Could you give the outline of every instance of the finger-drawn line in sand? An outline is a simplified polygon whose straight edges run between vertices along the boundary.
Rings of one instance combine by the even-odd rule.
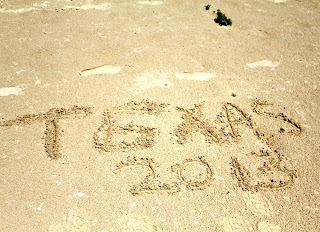
[[[132,101],[127,103],[123,106],[114,108],[114,110],[119,110],[131,112],[131,113],[140,112],[144,114],[154,115],[158,115],[161,113],[168,112],[167,107],[171,104],[163,103],[159,103],[145,99],[140,102]]]
[[[214,172],[213,169],[205,159],[204,157],[198,157],[198,159],[186,159],[183,163],[172,166],[172,171],[178,172],[177,173],[178,177],[181,182],[185,183],[187,188],[191,190],[195,190],[199,189],[201,190],[208,186],[214,179],[213,174],[214,176]],[[195,181],[193,177],[188,177],[186,173],[189,171],[187,169],[191,167],[191,172],[198,171],[202,168],[196,167],[195,166],[192,170],[192,165],[196,165],[199,166],[199,165],[205,168],[205,173],[204,178],[200,178],[203,174],[202,173],[198,173],[198,177]]]
[[[177,173],[178,182],[174,182],[170,184],[164,183],[156,184],[156,179],[158,176],[156,172],[156,165],[153,159],[145,158],[128,157],[126,162],[120,162],[114,172],[116,174],[124,168],[135,166],[140,166],[148,169],[149,171],[145,178],[138,185],[134,185],[129,191],[134,195],[142,193],[165,192],[172,193],[176,193],[181,191],[181,185],[185,183],[187,190],[202,190],[209,186],[214,179],[214,173],[213,169],[205,159],[204,157],[198,157],[198,159],[188,159],[179,164],[172,165],[171,168],[172,171]]]
[[[59,129],[58,122],[61,119],[67,118],[73,116],[80,116],[85,117],[91,114],[91,108],[85,107],[74,106],[70,109],[60,108],[54,108],[45,113],[33,114],[29,114],[17,117],[16,119],[0,122],[0,126],[5,127],[28,125],[36,122],[45,121],[46,128],[45,133],[45,150],[47,154],[50,159],[55,160],[61,157],[59,141],[61,138],[61,130]]]
[[[86,69],[79,72],[80,75],[85,77],[94,75],[111,74],[115,74],[121,71],[122,68],[119,66],[107,65],[103,65],[105,66],[101,66],[89,69]]]
[[[237,142],[242,136],[243,132],[242,130],[246,128],[250,129],[255,137],[259,140],[269,145],[269,142],[260,128],[256,124],[253,120],[251,115],[250,115],[244,111],[238,106],[232,103],[228,102],[223,104],[223,111],[217,115],[217,123],[221,125],[219,129],[223,135],[226,141],[232,141]]]
[[[143,181],[138,185],[133,186],[130,190],[130,192],[134,195],[138,194],[145,189],[148,189],[151,183],[154,181],[156,174],[155,175],[154,161],[153,159],[145,158],[128,157],[126,161],[122,161],[118,164],[116,169],[112,172],[116,173],[124,168],[132,166],[140,166],[145,167],[149,169],[149,172]]]
[[[129,123],[122,125],[117,120],[120,116],[124,116],[129,117],[135,114],[150,115],[157,115],[161,113],[166,111],[167,104],[151,102],[153,101],[144,100],[141,102],[130,102],[121,107],[114,108],[110,110],[107,110],[104,114],[104,119],[101,125],[96,133],[94,133],[94,142],[96,147],[102,150],[107,152],[118,151],[129,151],[150,148],[154,146],[156,142],[156,136],[158,132],[158,128],[149,127],[141,125],[136,125],[132,123]]]
[[[116,151],[124,151],[135,150],[153,147],[155,144],[155,136],[157,132],[157,128],[146,127],[141,125],[137,125],[129,124],[125,126],[116,126],[113,124],[117,121],[111,119],[110,113],[106,111],[105,118],[103,124],[94,135],[94,139],[96,147],[101,149],[107,152]],[[137,135],[135,139],[129,142],[124,140],[117,142],[113,141],[116,135],[128,135],[129,133]]]
[[[145,158],[127,157],[127,161],[119,163],[114,171],[115,175],[117,173],[124,168],[134,166],[141,166],[146,168],[149,169],[149,172],[144,179],[138,185],[134,185],[130,190],[131,194],[136,195],[142,193],[151,193],[156,191],[171,192],[178,192],[180,189],[177,183],[174,183],[170,185],[168,184],[159,184],[155,187],[154,188],[156,178],[155,163],[153,159]]]
[[[188,110],[180,107],[176,107],[176,110],[183,112],[182,117],[183,121],[177,128],[174,132],[174,134],[177,138],[177,143],[181,144],[185,144],[188,140],[192,140],[193,133],[199,132],[205,136],[206,142],[211,143],[221,143],[229,141],[237,141],[241,136],[240,127],[246,127],[252,130],[255,136],[260,140],[264,140],[264,134],[260,132],[259,128],[255,124],[251,118],[251,116],[247,114],[243,111],[237,106],[231,103],[224,103],[222,112],[220,112],[217,116],[216,122],[217,126],[213,125],[214,124],[205,118],[202,112],[203,107],[205,103],[200,103],[202,104],[195,105],[195,108]]]
[[[246,165],[245,162],[240,162],[238,158],[234,157],[231,157],[232,175],[235,176],[238,181],[239,186],[244,190],[252,191],[267,190],[278,190],[290,187],[294,182],[297,177],[296,170],[292,170],[287,167],[288,163],[288,159],[284,155],[280,154],[276,151],[274,152],[262,149],[259,153],[252,152],[245,155],[246,161]],[[253,171],[248,169],[249,163],[249,158],[254,158],[253,162],[257,169]],[[260,166],[259,161],[260,161],[262,166]]]
[[[225,103],[223,107],[227,124],[228,124],[231,132],[230,136],[234,138],[238,138],[241,137],[241,133],[239,131],[239,126],[243,125],[253,130],[254,126],[250,116],[243,111],[237,106],[231,103]]]
[[[251,115],[247,114],[235,104],[228,102],[223,104],[222,111],[217,115],[216,124],[205,118],[203,112],[204,103],[196,104],[194,108],[190,109],[186,109],[181,107],[175,107],[176,110],[183,113],[181,117],[183,121],[172,133],[177,137],[176,142],[182,145],[193,139],[194,134],[199,133],[203,135],[207,143],[220,143],[233,141],[236,142],[242,137],[243,131],[246,128],[250,129],[257,138],[266,144],[269,144],[268,138],[265,135],[252,119]],[[100,148],[105,151],[113,151],[120,150],[124,151],[141,149],[145,148],[149,148],[155,145],[155,137],[159,132],[157,128],[133,124],[119,125],[118,118],[122,115],[132,115],[136,113],[153,115],[157,115],[162,112],[169,112],[165,109],[169,104],[161,104],[145,100],[141,102],[131,102],[121,107],[116,107],[104,113],[104,119],[103,123],[95,134],[94,139],[96,147]],[[300,126],[291,119],[281,113],[277,114],[266,112],[262,112],[260,108],[267,104],[260,102],[252,106],[254,112],[263,116],[276,118],[285,122],[295,127],[298,131],[287,132],[284,128],[280,128],[280,133],[293,133],[297,134],[301,132]],[[116,138],[128,134],[136,135],[135,140],[128,142],[125,140],[115,142]]]
[[[211,143],[215,142],[218,143],[223,139],[216,127],[211,125],[211,123],[206,119],[204,117],[202,110],[204,103],[196,105],[193,109],[188,110],[181,107],[176,107],[176,110],[183,113],[182,117],[183,121],[175,130],[174,133],[177,138],[177,143],[181,144],[185,144],[188,140],[192,140],[193,135],[195,132],[199,132],[205,136],[206,142]]]
[[[279,131],[278,132],[282,134],[290,134],[297,135],[301,134],[302,130],[301,126],[296,122],[292,119],[280,112],[280,113],[271,112],[272,109],[275,108],[275,105],[266,101],[262,101],[257,99],[253,101],[252,106],[253,112],[257,113],[259,115],[266,117],[274,118],[278,120],[283,122],[284,124],[289,126],[292,129],[285,128],[285,126],[280,127]],[[266,107],[272,107],[268,111],[264,110],[264,108],[268,108]],[[285,109],[285,107],[282,108]]]
[[[59,143],[61,136],[61,130],[58,126],[57,120],[48,120],[44,123],[46,124],[45,139],[45,150],[49,157],[49,158],[53,159],[57,159],[61,157],[60,146],[59,148],[60,143]]]

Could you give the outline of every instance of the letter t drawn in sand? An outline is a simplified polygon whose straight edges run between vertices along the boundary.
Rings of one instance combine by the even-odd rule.
[[[45,121],[45,125],[46,127],[44,140],[45,140],[44,146],[46,152],[48,156],[51,160],[56,160],[61,157],[60,146],[59,142],[61,138],[61,130],[58,124],[59,119],[61,119],[73,116],[80,116],[85,117],[91,114],[91,109],[86,107],[73,106],[73,107],[69,109],[61,108],[54,108],[45,113],[33,114],[29,114],[17,117],[16,119],[0,122],[0,126],[5,127],[17,126],[28,125],[41,121]]]

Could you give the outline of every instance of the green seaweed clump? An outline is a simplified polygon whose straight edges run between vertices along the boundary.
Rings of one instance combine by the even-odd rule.
[[[232,21],[231,19],[226,17],[225,14],[223,14],[220,10],[219,8],[217,11],[217,17],[213,20],[221,26],[226,26],[230,25],[230,26],[232,25]],[[216,12],[214,11],[213,11],[214,13]]]

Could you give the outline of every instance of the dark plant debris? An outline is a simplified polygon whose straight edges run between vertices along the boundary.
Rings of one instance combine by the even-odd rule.
[[[217,17],[213,20],[221,26],[226,26],[230,25],[230,26],[232,25],[232,21],[231,19],[226,17],[225,14],[222,13],[220,9],[218,9],[217,12]],[[215,13],[215,11],[212,12]]]

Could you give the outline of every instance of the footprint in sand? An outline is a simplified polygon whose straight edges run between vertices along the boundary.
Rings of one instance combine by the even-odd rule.
[[[165,232],[165,230],[159,227],[153,223],[151,219],[144,215],[141,215],[133,213],[124,213],[123,216],[113,221],[114,225],[109,231],[122,232],[136,231],[157,232],[155,231],[161,232]]]
[[[94,75],[109,74],[115,74],[119,72],[122,68],[119,66],[107,65],[103,65],[105,66],[94,67],[96,68],[86,69],[84,70],[79,72],[80,75],[85,77]]]
[[[187,73],[176,73],[175,76],[179,79],[190,80],[194,80],[205,81],[210,79],[216,76],[215,74],[211,73],[189,73],[185,72]]]
[[[150,88],[159,87],[163,87],[168,88],[173,86],[173,83],[169,82],[167,79],[168,73],[157,70],[155,70],[151,72],[146,72],[139,76],[135,79],[136,83],[135,83],[133,88],[128,89],[128,91],[134,93],[132,94],[137,94],[141,93]]]
[[[272,224],[266,221],[262,221],[258,223],[258,231],[261,232],[281,232],[281,227],[277,225]]]
[[[239,214],[235,214],[235,215],[227,217],[222,218],[217,224],[219,229],[221,229],[217,231],[230,232],[253,232],[255,231],[253,227],[251,226],[249,221],[244,216]]]
[[[273,62],[269,60],[262,60],[260,61],[247,64],[248,67],[253,68],[268,67],[273,68],[277,68],[275,67],[279,66],[280,62]]]
[[[92,231],[93,226],[96,224],[96,221],[86,210],[76,208],[69,211],[68,215],[63,218],[62,222],[55,224],[50,225],[48,231],[51,232],[61,232],[76,231],[87,232]]]
[[[243,198],[247,207],[250,211],[253,214],[258,217],[264,216],[271,217],[269,216],[274,216],[273,207],[270,201],[260,193],[254,193],[246,192],[244,193],[243,194]]]

